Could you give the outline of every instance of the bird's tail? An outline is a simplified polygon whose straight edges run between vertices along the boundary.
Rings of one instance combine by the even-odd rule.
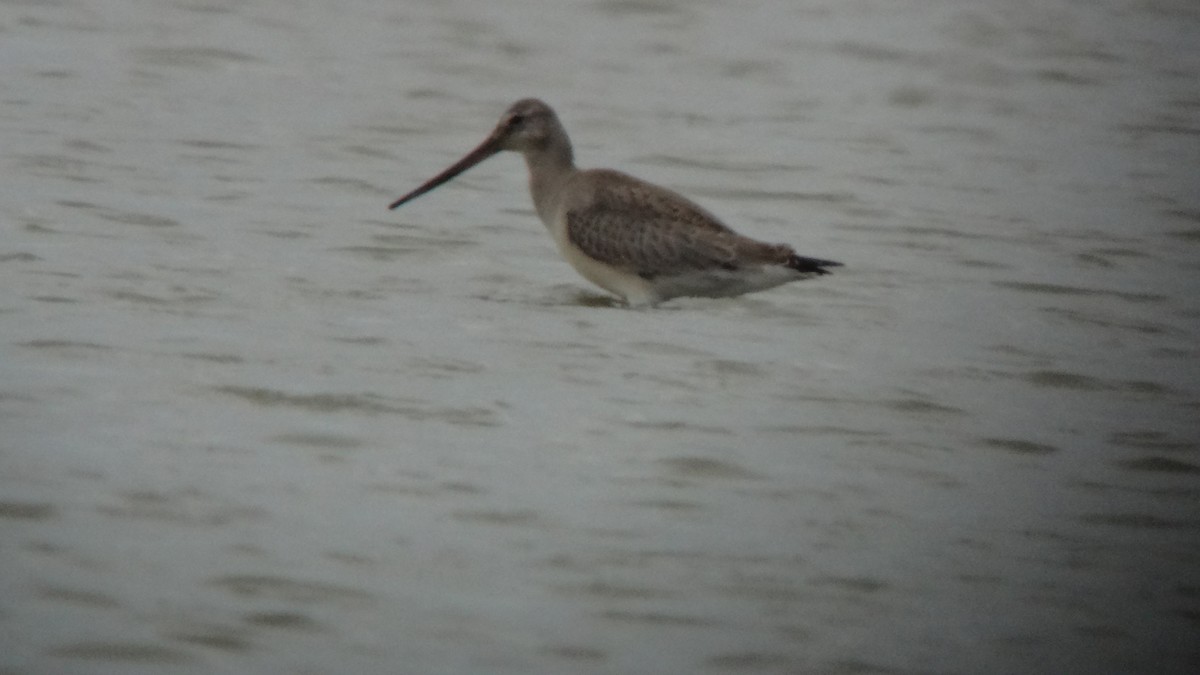
[[[785,263],[786,266],[799,272],[809,274],[827,274],[831,271],[825,268],[842,266],[842,263],[833,261],[801,256],[791,252]]]

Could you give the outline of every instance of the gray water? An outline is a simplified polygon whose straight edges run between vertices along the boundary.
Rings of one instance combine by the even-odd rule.
[[[760,1],[605,0],[561,3],[460,1],[0,1],[0,585],[1,673],[1184,673],[1200,661],[1200,7],[1188,0]],[[734,300],[677,300],[650,311],[623,309],[573,274],[532,212],[520,158],[505,154],[394,213],[385,205],[481,141],[508,103],[528,95],[548,100],[571,132],[581,165],[614,167],[687,193],[744,233],[846,263],[835,275]]]

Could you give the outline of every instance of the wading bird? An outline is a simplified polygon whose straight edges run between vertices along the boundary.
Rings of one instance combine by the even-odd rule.
[[[556,114],[545,102],[530,98],[514,102],[485,141],[457,162],[388,206],[391,210],[435,188],[504,149],[522,153],[529,170],[532,197],[537,213],[554,239],[563,257],[585,278],[634,306],[652,305],[679,296],[726,297],[768,289],[792,281],[824,275],[839,262],[800,256],[789,245],[764,243],[736,233],[703,208],[679,194],[616,171],[604,169],[581,170],[575,167],[571,142]]]

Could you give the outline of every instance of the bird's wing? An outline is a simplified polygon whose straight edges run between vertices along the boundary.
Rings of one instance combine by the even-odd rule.
[[[786,259],[781,248],[752,240],[737,234],[699,206],[678,194],[616,172],[593,172],[593,185],[586,200],[566,206],[567,235],[570,241],[588,256],[606,264],[649,278],[715,269],[734,269],[747,263],[782,262]]]

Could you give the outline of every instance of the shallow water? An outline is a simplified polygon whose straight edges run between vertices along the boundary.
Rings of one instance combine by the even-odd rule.
[[[0,1],[1,123],[0,284],[0,670],[6,673],[81,672],[507,673],[756,672],[1189,672],[1200,659],[1200,423],[1200,76],[1200,13],[1191,2],[828,2],[683,3],[667,0],[528,3],[358,1],[345,3]],[[477,144],[510,101],[534,94],[558,108],[584,166],[612,166],[685,192],[745,233],[847,263],[832,276],[735,300],[678,300],[651,311],[623,310],[571,272],[533,215],[519,158],[503,155],[394,213],[385,205]]]

